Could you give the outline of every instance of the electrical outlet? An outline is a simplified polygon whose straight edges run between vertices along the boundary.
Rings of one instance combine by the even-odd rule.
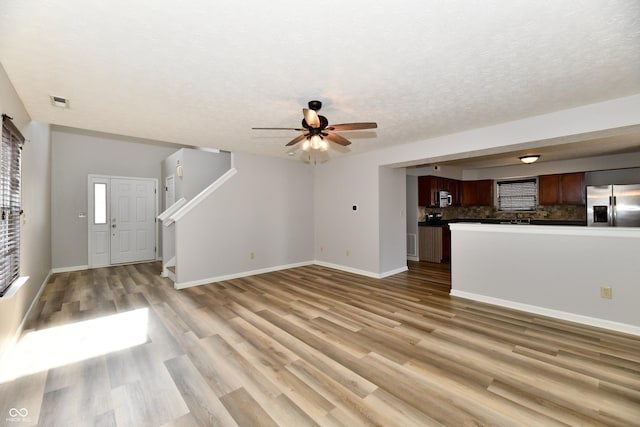
[[[350,256],[350,252],[347,248],[346,252],[346,256]]]
[[[608,286],[601,286],[600,289],[600,297],[606,299],[612,299],[612,288]]]
[[[251,260],[253,260],[255,256],[254,252],[250,252],[249,256]]]

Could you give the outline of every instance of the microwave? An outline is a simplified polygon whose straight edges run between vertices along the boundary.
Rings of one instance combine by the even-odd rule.
[[[439,192],[438,190],[438,206],[442,208],[443,207],[447,207],[452,205],[452,196],[449,192],[444,190],[440,190]]]

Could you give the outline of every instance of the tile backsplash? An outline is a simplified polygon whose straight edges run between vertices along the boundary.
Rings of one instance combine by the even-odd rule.
[[[585,205],[547,205],[543,206],[539,206],[535,212],[506,212],[498,211],[494,206],[479,206],[467,207],[453,206],[445,208],[434,208],[418,207],[418,221],[425,221],[426,213],[440,213],[443,220],[452,219],[461,219],[468,218],[477,219],[488,218],[509,219],[520,218],[525,219],[529,218],[538,220],[542,219],[557,220],[586,220],[586,209]]]

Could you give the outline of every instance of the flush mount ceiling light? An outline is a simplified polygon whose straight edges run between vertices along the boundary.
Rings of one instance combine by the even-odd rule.
[[[69,100],[66,98],[58,96],[55,96],[51,95],[50,98],[51,104],[56,107],[63,108],[69,108]]]
[[[523,156],[519,157],[519,159],[522,163],[529,164],[535,163],[541,156],[539,155],[525,155],[527,156]]]

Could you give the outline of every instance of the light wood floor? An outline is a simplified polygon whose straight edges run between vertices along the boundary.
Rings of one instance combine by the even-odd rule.
[[[447,266],[412,262],[410,271],[380,281],[316,266],[311,266],[175,291],[169,281],[160,277],[160,264],[151,263],[53,275],[27,325],[23,341],[71,325],[92,325],[90,318],[117,319],[116,313],[145,313],[146,343],[25,375],[0,385],[0,424],[19,426],[234,426],[360,426],[498,425],[503,426],[606,425],[640,426],[640,338],[449,297],[450,278]],[[139,322],[127,319],[124,330],[120,323],[107,331],[93,325],[87,330],[109,342],[136,330]],[[46,362],[74,343],[43,340],[42,349],[30,351],[30,356]],[[78,338],[81,348],[97,345],[85,336]]]

